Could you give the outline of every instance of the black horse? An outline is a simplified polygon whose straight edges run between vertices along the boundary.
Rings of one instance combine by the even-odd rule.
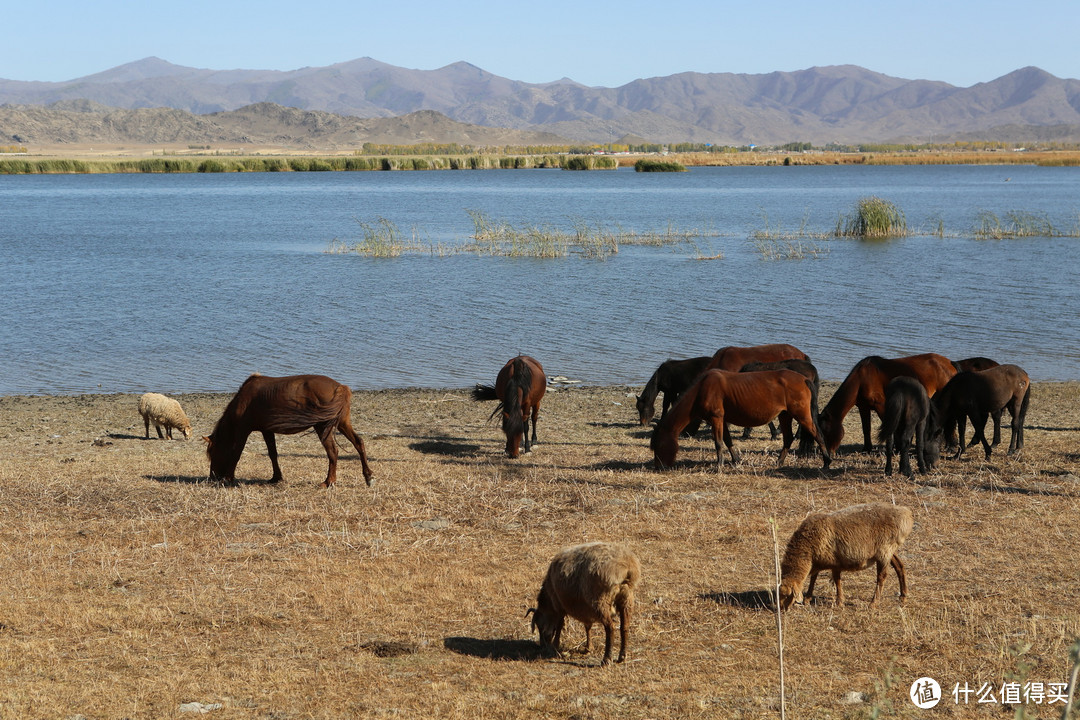
[[[914,378],[901,376],[891,380],[885,387],[885,408],[878,440],[885,443],[886,457],[885,476],[891,476],[894,448],[899,455],[900,473],[910,478],[914,477],[910,461],[910,452],[913,438],[916,444],[916,456],[919,473],[925,473],[936,466],[940,458],[944,434],[937,412],[921,382]]]
[[[653,374],[638,398],[636,404],[641,425],[647,426],[655,414],[655,400],[660,391],[664,394],[661,413],[662,420],[669,409],[692,384],[711,361],[711,355],[683,360],[669,359],[661,364]]]
[[[1018,452],[1024,446],[1023,430],[1030,399],[1030,381],[1027,373],[1017,366],[1005,364],[976,372],[959,372],[933,397],[933,403],[937,409],[947,433],[951,434],[954,427],[959,427],[959,443],[957,457],[961,456],[965,448],[964,438],[966,420],[970,418],[975,432],[968,447],[982,441],[986,459],[990,458],[993,445],[987,441],[984,430],[987,419],[996,413],[999,419],[1003,410],[1009,410],[1011,417],[1011,435],[1008,453]]]

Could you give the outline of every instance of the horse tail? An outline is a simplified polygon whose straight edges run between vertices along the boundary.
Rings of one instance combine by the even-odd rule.
[[[1019,421],[1022,426],[1026,418],[1026,414],[1028,410],[1031,393],[1031,382],[1029,380],[1019,411]]]
[[[901,393],[897,392],[887,396],[881,425],[878,434],[878,442],[883,443],[887,443],[889,438],[893,437],[899,425],[902,414],[902,406],[903,399]]]
[[[521,406],[522,397],[529,393],[532,383],[532,376],[530,368],[519,356],[512,361],[510,376],[507,380],[504,390],[504,395],[501,407],[503,411],[503,431],[509,437],[515,437],[525,432]]]
[[[824,440],[821,429],[819,407],[819,398],[820,380],[815,369],[813,378],[806,377],[806,381],[809,385],[811,392],[811,417],[814,423],[814,431]],[[801,456],[811,455],[814,447],[814,441],[809,431],[805,428],[800,427],[798,436],[799,442],[797,450],[797,454]]]

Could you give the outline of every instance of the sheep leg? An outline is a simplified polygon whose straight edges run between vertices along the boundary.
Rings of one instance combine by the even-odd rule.
[[[269,431],[262,431],[262,435],[272,464],[273,474],[270,483],[276,483],[281,482],[283,478],[282,472],[279,464],[275,437],[273,433]]]
[[[876,562],[877,572],[877,581],[875,591],[872,599],[870,602],[870,606],[875,606],[879,598],[883,588],[883,586],[887,577],[888,565],[883,562]]]
[[[145,432],[145,438],[150,440],[149,426],[150,428],[150,421],[149,416],[144,416]]]
[[[163,434],[161,425],[159,423],[155,422],[155,428],[159,439],[164,439],[165,436]]]
[[[591,628],[593,623],[589,622],[590,623],[583,623],[585,627],[585,639],[584,654],[587,655],[591,652]]]
[[[629,627],[632,615],[632,598],[619,595],[616,599],[615,603],[620,619],[620,652],[616,662],[621,663],[624,661],[627,654],[628,645]]]
[[[820,571],[813,571],[810,575],[809,584],[806,592],[804,596],[804,602],[812,602],[814,589],[819,572]]]
[[[602,618],[601,622],[605,630],[605,648],[603,658],[601,662],[602,667],[610,664],[612,655],[614,635],[614,621],[609,611],[606,617]]]
[[[900,588],[900,601],[902,604],[906,596],[906,578],[903,564],[899,556],[894,554],[890,561],[890,562],[896,573]]]
[[[362,466],[363,474],[367,485],[371,487],[372,481],[373,473],[368,464],[366,455],[364,442],[361,436],[353,429],[349,417],[345,416],[342,421],[338,426],[338,431],[347,438],[358,452]]]
[[[836,607],[843,607],[843,597],[841,581],[841,571],[838,569],[832,569],[832,575],[836,591]]]

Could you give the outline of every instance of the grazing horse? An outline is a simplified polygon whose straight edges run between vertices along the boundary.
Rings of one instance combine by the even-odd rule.
[[[988,416],[996,412],[999,419],[1001,411],[1008,408],[1011,416],[1011,435],[1008,453],[1020,452],[1024,443],[1023,431],[1030,398],[1030,381],[1027,373],[1015,365],[1006,364],[993,367],[983,371],[959,373],[932,399],[948,432],[958,424],[960,441],[957,457],[961,456],[965,448],[963,440],[966,420],[971,419],[974,431],[969,447],[979,441],[983,443],[986,459],[990,459],[992,446],[986,439],[984,431]]]
[[[546,392],[546,376],[539,362],[529,356],[521,355],[507,362],[499,372],[494,386],[478,384],[473,391],[473,398],[480,401],[497,399],[501,401],[490,417],[502,412],[502,428],[506,436],[506,453],[511,458],[517,458],[523,437],[525,453],[530,452],[531,446],[528,431],[528,422],[531,414],[532,424],[531,444],[537,442],[536,424],[540,402]]]
[[[763,362],[757,361],[748,363],[740,367],[739,372],[753,372],[757,371],[786,369],[798,372],[812,382],[816,393],[820,391],[820,379],[817,369],[809,360],[797,359],[790,359],[772,362]],[[812,451],[811,439],[808,434],[799,432],[800,443],[797,455],[807,455]],[[777,439],[778,433],[774,424],[770,421],[769,426],[771,439]],[[743,436],[744,440],[750,438],[751,428],[745,428]]]
[[[762,425],[778,416],[783,436],[783,447],[779,455],[778,466],[783,464],[793,439],[792,420],[796,420],[810,433],[820,447],[826,469],[831,459],[818,431],[817,416],[817,397],[812,383],[802,375],[790,370],[781,370],[740,373],[708,369],[683,395],[668,415],[657,425],[651,440],[655,466],[659,469],[672,467],[678,450],[678,434],[692,421],[705,421],[711,426],[716,450],[718,472],[723,464],[721,438],[728,449],[733,463],[738,462],[727,423],[746,427]]]
[[[943,441],[943,429],[939,421],[937,412],[931,402],[923,385],[916,378],[901,376],[890,380],[885,389],[885,410],[878,439],[885,443],[886,455],[885,476],[891,476],[894,446],[900,457],[900,473],[910,478],[914,477],[909,457],[913,438],[916,443],[916,456],[919,473],[925,473],[936,466],[939,460]]]
[[[683,360],[670,359],[662,363],[652,375],[636,402],[640,422],[642,426],[647,426],[655,415],[655,400],[660,391],[665,394],[662,402],[661,419],[665,417],[669,409],[694,381],[712,360],[711,355]]]
[[[326,451],[329,462],[328,473],[322,485],[327,488],[335,484],[338,453],[334,437],[335,430],[345,436],[358,451],[366,484],[371,486],[373,473],[368,465],[363,439],[352,428],[350,416],[351,389],[330,378],[318,375],[302,375],[286,377],[268,377],[256,374],[246,380],[229,403],[210,436],[206,438],[211,477],[230,483],[235,483],[235,469],[250,433],[257,431],[262,433],[273,468],[272,483],[280,482],[283,478],[279,464],[274,434],[295,434],[313,427]]]
[[[880,417],[884,414],[885,387],[892,378],[903,376],[914,377],[920,381],[930,397],[944,386],[957,370],[946,357],[932,353],[928,353],[895,359],[886,359],[879,356],[869,356],[859,361],[838,388],[820,414],[822,432],[830,452],[836,452],[844,435],[843,422],[851,407],[857,407],[861,417],[865,451],[870,452],[873,447],[871,437],[871,411]]]
[[[999,366],[999,363],[989,358],[978,356],[952,362],[958,373],[964,371],[980,371]],[[995,447],[1000,443],[1001,433],[1001,421],[1002,413],[1000,410],[991,414],[994,424],[994,433],[991,445]],[[955,445],[956,438],[950,438],[950,444]],[[962,437],[958,439],[962,442]]]

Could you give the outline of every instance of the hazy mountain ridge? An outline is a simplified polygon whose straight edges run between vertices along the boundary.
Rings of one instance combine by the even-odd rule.
[[[364,119],[391,118],[428,109],[457,122],[479,126],[551,133],[576,141],[605,142],[630,134],[658,142],[689,141],[738,144],[918,141],[991,132],[996,128],[1077,126],[1064,135],[1080,137],[1080,80],[1063,80],[1034,67],[1023,68],[995,80],[963,89],[938,81],[900,79],[851,65],[762,74],[688,73],[635,80],[617,88],[588,87],[566,78],[551,83],[531,84],[500,77],[463,61],[434,70],[412,70],[364,58],[324,67],[309,67],[290,71],[198,69],[178,66],[157,58],[148,58],[71,81],[55,83],[0,80],[0,103],[41,106],[86,99],[113,108],[176,108],[203,117],[262,103]],[[0,124],[0,137],[21,134]]]

